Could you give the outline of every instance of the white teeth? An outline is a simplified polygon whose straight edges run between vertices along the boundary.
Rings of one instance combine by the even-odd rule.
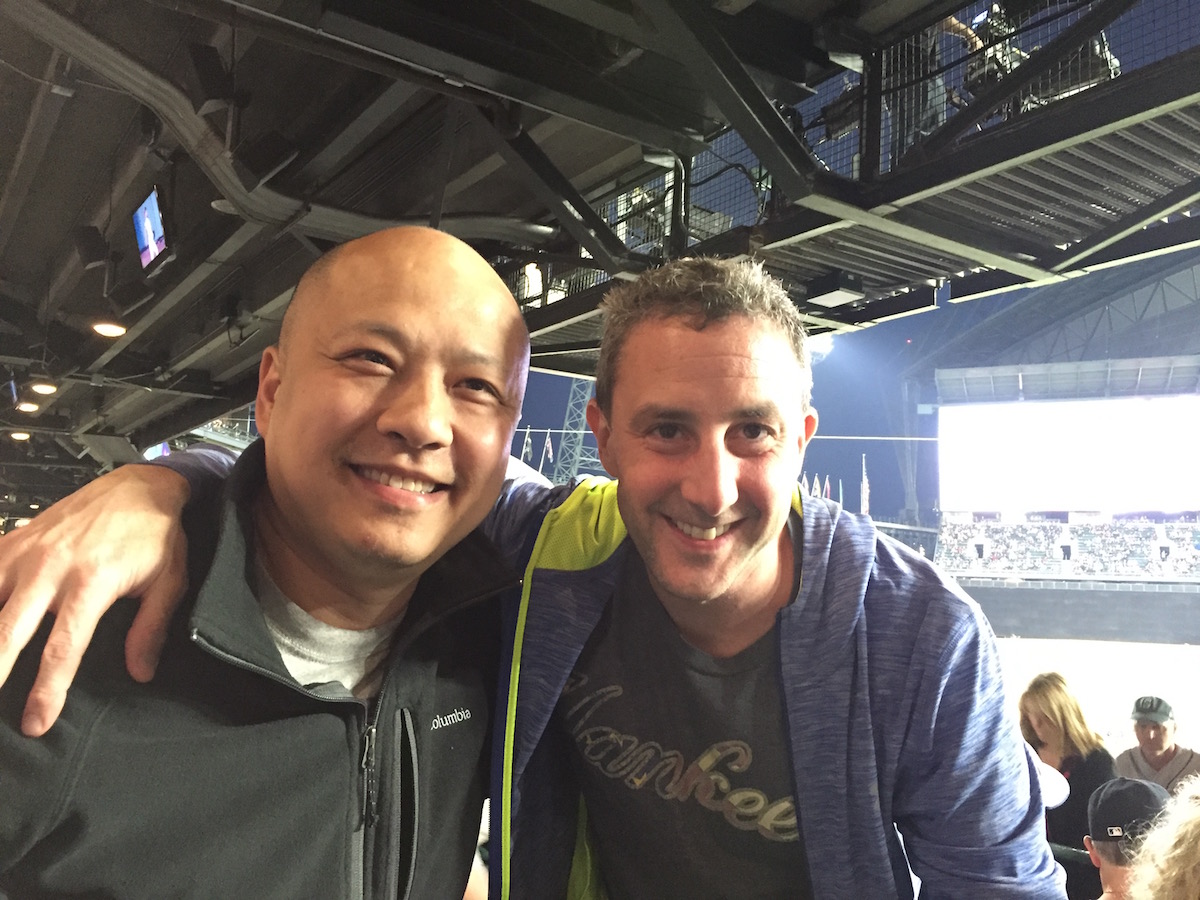
[[[714,540],[729,531],[731,524],[726,524],[711,528],[701,528],[676,520],[672,520],[678,529],[691,538],[703,540]]]
[[[380,470],[365,468],[360,468],[359,473],[365,478],[390,487],[421,494],[430,494],[437,488],[435,484],[406,478],[394,477]]]

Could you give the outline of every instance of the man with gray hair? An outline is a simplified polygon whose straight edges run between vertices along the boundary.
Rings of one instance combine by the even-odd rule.
[[[1143,696],[1136,700],[1131,714],[1138,745],[1123,752],[1115,759],[1115,773],[1120,776],[1153,781],[1174,794],[1188,777],[1200,773],[1200,755],[1190,748],[1179,745],[1176,740],[1176,722],[1171,705],[1161,698],[1154,696]]]
[[[610,292],[595,398],[586,411],[605,469],[615,477],[550,488],[533,482],[509,482],[484,528],[526,574],[520,591],[505,608],[500,704],[493,741],[491,850],[494,898],[857,897],[912,898],[911,865],[928,900],[980,897],[1060,900],[1066,893],[1045,839],[1042,804],[1033,762],[1011,718],[993,635],[978,606],[918,555],[832,502],[803,495],[796,482],[817,423],[801,318],[783,287],[754,263],[684,258]],[[156,537],[125,521],[104,538],[146,543]],[[137,497],[145,495],[144,481],[174,476],[139,466]],[[128,505],[116,486],[102,497],[108,511]],[[160,511],[181,499],[174,488],[170,499],[149,504]],[[132,572],[123,582],[140,588],[143,574]]]

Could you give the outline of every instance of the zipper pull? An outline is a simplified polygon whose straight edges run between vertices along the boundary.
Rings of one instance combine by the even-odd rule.
[[[363,753],[361,763],[364,784],[362,813],[364,822],[367,826],[373,825],[377,818],[377,801],[375,779],[375,752],[376,726],[372,722],[365,727],[363,734]]]

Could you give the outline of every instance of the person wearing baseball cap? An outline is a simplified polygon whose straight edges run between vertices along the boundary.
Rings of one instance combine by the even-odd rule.
[[[1121,753],[1114,762],[1115,775],[1153,781],[1175,794],[1183,780],[1190,775],[1200,773],[1200,754],[1175,742],[1176,723],[1170,704],[1157,696],[1144,696],[1136,699],[1131,717],[1134,721],[1134,731],[1139,745]]]
[[[1103,891],[1100,900],[1122,900],[1127,889],[1128,868],[1142,838],[1149,830],[1170,799],[1168,791],[1157,783],[1145,780],[1117,777],[1101,785],[1091,794],[1088,804],[1088,819],[1089,833],[1083,840],[1092,862],[1099,871]]]

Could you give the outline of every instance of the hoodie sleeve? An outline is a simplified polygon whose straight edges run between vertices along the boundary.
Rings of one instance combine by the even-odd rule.
[[[994,634],[977,603],[945,585],[931,569],[923,589],[934,594],[926,608],[906,684],[908,720],[897,764],[893,811],[912,869],[922,881],[921,900],[955,900],[983,895],[998,900],[1060,900],[1066,896],[1063,871],[1054,862],[1045,834],[1044,808],[1034,761],[1019,732],[1003,685]]]
[[[188,480],[191,500],[208,496],[212,496],[220,492],[226,476],[230,473],[238,457],[230,451],[210,446],[202,446],[156,458],[147,464],[165,467],[182,475]]]
[[[553,487],[535,471],[523,466],[531,475],[510,465],[508,476],[502,488],[500,497],[482,525],[484,533],[500,551],[505,562],[519,572],[523,572],[532,551],[540,526],[547,513],[569,496],[572,485]]]

